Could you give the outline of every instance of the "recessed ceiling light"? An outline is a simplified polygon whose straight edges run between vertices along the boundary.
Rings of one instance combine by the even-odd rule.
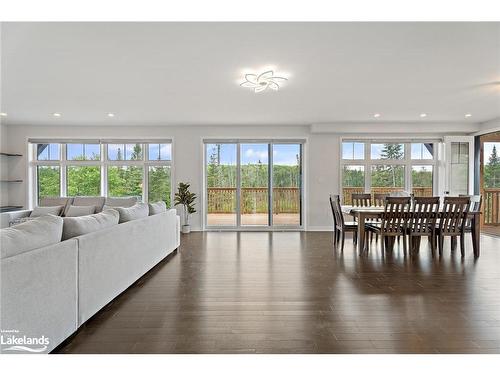
[[[422,113],[421,112],[420,117],[423,118],[427,117],[427,114],[426,113]]]
[[[5,117],[7,117],[7,113],[3,112],[0,112],[0,116]]]
[[[108,113],[107,116],[110,117],[115,117],[115,114],[113,113]]]
[[[282,76],[276,76],[273,70],[268,70],[260,74],[256,74],[250,73],[244,75],[244,81],[240,85],[241,87],[250,88],[256,93],[262,92],[268,89],[276,91],[280,89],[280,83],[288,80],[289,79]]]
[[[381,114],[380,113],[376,113],[372,116],[376,118],[382,117],[381,116]]]
[[[466,113],[468,114],[465,114],[466,119],[467,118],[472,117],[472,114],[470,113]]]
[[[61,117],[61,113],[56,112],[52,114],[54,117]]]

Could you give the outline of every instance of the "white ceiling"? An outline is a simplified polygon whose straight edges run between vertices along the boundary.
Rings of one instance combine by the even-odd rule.
[[[2,28],[1,111],[9,114],[1,119],[5,124],[124,125],[221,124],[300,124],[379,121],[402,122],[481,122],[500,116],[500,23],[3,23]],[[277,67],[277,72],[289,73],[289,80],[279,92],[254,93],[237,85],[245,69],[258,69],[269,65]],[[468,111],[474,115],[469,120],[463,117]],[[381,119],[372,118],[375,112],[382,113]],[[53,112],[63,113],[61,118],[52,117]],[[114,118],[107,118],[108,111],[117,114]],[[418,116],[421,112],[429,114],[424,120]]]

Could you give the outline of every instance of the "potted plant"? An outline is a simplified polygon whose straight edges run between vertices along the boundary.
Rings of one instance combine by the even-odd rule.
[[[178,190],[176,194],[175,193],[175,198],[174,202],[175,206],[179,205],[183,205],[183,217],[184,223],[182,226],[182,233],[186,234],[191,232],[190,231],[189,216],[196,212],[194,206],[195,204],[196,194],[189,191],[190,184],[186,183],[180,182],[178,186]]]

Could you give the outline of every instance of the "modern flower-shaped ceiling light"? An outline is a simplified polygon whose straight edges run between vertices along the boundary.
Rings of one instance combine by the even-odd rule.
[[[240,84],[239,86],[253,89],[255,93],[264,92],[267,88],[277,91],[280,87],[280,83],[289,79],[283,77],[275,76],[274,71],[270,70],[259,75],[253,74],[245,74],[245,81]]]

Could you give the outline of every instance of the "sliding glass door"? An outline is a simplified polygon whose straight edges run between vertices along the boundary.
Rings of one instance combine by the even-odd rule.
[[[240,144],[240,208],[241,226],[269,226],[269,144],[248,144]]]
[[[237,185],[237,144],[205,144],[206,158],[206,222],[207,226],[233,227],[237,226]]]
[[[248,228],[280,227],[297,228],[302,227],[302,143],[260,142],[241,141],[237,142],[215,142],[205,143],[205,177],[206,186],[205,197],[206,228]]]
[[[301,226],[301,203],[302,199],[301,178],[302,173],[301,166],[302,144],[272,144],[272,186],[273,184],[272,195],[273,206],[272,215],[272,221],[275,226]]]

